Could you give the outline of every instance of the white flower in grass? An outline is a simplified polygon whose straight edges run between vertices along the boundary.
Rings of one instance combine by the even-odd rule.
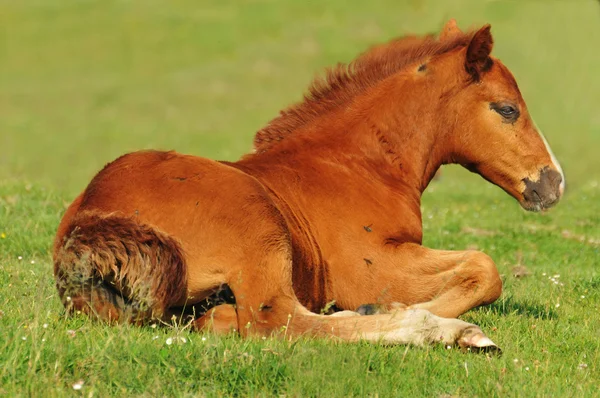
[[[73,384],[72,387],[75,390],[81,390],[83,388],[84,382],[83,380],[79,380]]]
[[[24,258],[22,256],[18,256],[18,260],[22,260]]]
[[[560,303],[556,303],[555,306],[557,308],[559,308],[560,307]]]
[[[202,341],[206,341],[206,337],[202,337],[201,339]]]
[[[585,299],[585,295],[581,295],[580,297],[581,299]]]
[[[159,337],[160,336],[156,335],[154,336],[153,336],[152,340],[155,340],[159,338]]]
[[[168,345],[172,345],[173,343],[173,339],[170,337],[166,339],[166,344]]]
[[[49,326],[47,325],[49,324],[45,323],[41,326],[45,329]]]
[[[24,341],[28,339],[27,338],[26,336],[22,336],[22,340]]]
[[[578,365],[578,369],[580,370],[584,370],[587,369],[588,365],[585,363],[581,363]]]
[[[31,264],[35,264],[35,260],[31,260]]]

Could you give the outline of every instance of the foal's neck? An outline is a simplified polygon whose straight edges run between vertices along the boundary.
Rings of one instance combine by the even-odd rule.
[[[237,163],[237,167],[246,168],[256,174],[268,174],[268,167],[262,172],[257,171],[269,164],[285,164],[300,159],[302,163],[311,159],[323,159],[378,177],[389,184],[391,188],[423,192],[441,164],[446,162],[444,151],[444,121],[439,118],[438,104],[441,93],[433,87],[425,87],[426,82],[416,80],[411,74],[390,77],[367,92],[357,97],[346,107],[325,115],[288,135],[266,152],[247,156]]]
[[[393,78],[384,82],[371,93],[357,99],[345,113],[351,114],[350,131],[355,150],[362,152],[365,160],[379,165],[377,172],[392,176],[422,193],[442,164],[447,162],[444,152],[444,135],[441,128],[444,124],[437,114],[438,110],[439,93],[431,90],[402,84],[406,79]]]

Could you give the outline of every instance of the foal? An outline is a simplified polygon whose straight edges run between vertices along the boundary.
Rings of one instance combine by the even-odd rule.
[[[453,318],[476,306],[493,302],[501,293],[501,283],[494,262],[484,253],[439,251],[422,247],[420,196],[441,163],[459,163],[503,188],[529,210],[539,210],[556,204],[564,188],[561,169],[533,123],[510,71],[498,60],[490,56],[492,41],[489,24],[475,33],[462,33],[451,20],[438,40],[431,37],[409,37],[376,47],[349,64],[329,70],[326,80],[316,80],[304,101],[284,111],[255,137],[256,152],[233,164],[169,152],[146,151],[125,155],[104,167],[69,207],[59,226],[54,247],[54,269],[59,293],[65,306],[104,320],[137,323],[166,318],[202,303],[226,286],[235,298],[235,305],[219,304],[197,319],[196,326],[221,331],[235,328],[243,335],[283,331],[288,335],[336,336],[341,339],[420,344],[433,342],[478,347],[496,347],[478,327]],[[333,301],[338,308],[354,310],[363,303],[403,304],[389,315],[334,317],[314,314]]]

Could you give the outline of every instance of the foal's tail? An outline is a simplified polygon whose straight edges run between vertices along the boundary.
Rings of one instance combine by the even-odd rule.
[[[162,318],[168,308],[185,295],[186,289],[186,267],[182,250],[177,241],[152,226],[141,224],[130,218],[115,214],[103,215],[97,213],[85,212],[76,216],[57,246],[54,254],[55,276],[60,298],[68,311],[80,311],[104,320],[120,322],[141,323],[152,318]]]

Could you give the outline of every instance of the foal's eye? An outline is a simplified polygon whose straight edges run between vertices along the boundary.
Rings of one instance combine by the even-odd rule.
[[[506,106],[499,108],[498,111],[501,115],[505,117],[509,117],[515,114],[516,113],[516,109],[511,106]]]
[[[510,123],[514,123],[518,119],[519,115],[519,111],[517,107],[513,104],[504,102],[505,103],[491,103],[490,108],[499,114],[504,118],[506,122]]]

